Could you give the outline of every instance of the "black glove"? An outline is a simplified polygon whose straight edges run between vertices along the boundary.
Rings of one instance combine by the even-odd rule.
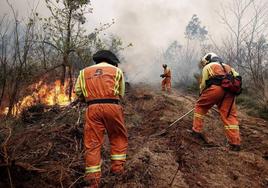
[[[165,77],[164,74],[161,74],[160,77],[164,78]]]
[[[86,100],[84,96],[82,95],[80,96],[79,97],[79,101],[83,103],[86,103]]]

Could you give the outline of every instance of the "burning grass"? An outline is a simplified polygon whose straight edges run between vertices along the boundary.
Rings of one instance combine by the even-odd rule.
[[[70,100],[67,92],[69,85],[69,81],[68,81],[63,85],[62,86],[60,80],[56,80],[55,82],[49,84],[44,82],[45,81],[40,81],[37,83],[31,85],[26,89],[27,93],[31,93],[30,94],[25,96],[16,103],[13,108],[11,113],[13,116],[17,116],[23,112],[23,110],[36,104],[41,104],[49,106],[53,106],[57,105],[62,106],[68,105],[74,98],[74,94],[73,92]],[[9,109],[7,106],[6,108],[2,110],[1,114],[7,115]]]

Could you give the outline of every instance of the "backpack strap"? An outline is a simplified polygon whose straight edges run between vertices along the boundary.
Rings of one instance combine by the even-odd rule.
[[[222,62],[219,62],[219,63],[222,67],[225,73],[227,74],[227,72]]]
[[[228,118],[231,112],[232,107],[235,100],[235,96],[233,96],[231,104],[228,110],[227,117]],[[221,106],[223,101],[226,96],[227,92],[225,90],[223,98],[222,97],[221,101],[219,105],[219,109]],[[226,75],[227,73],[227,72],[222,62],[223,61],[218,61],[219,63],[222,67],[225,73]]]

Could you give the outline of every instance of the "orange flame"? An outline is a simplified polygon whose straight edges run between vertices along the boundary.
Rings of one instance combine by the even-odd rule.
[[[65,106],[69,104],[69,103],[74,100],[74,93],[72,93],[71,100],[70,102],[69,98],[68,94],[66,94],[67,89],[68,91],[69,81],[63,86],[61,84],[60,80],[56,80],[53,84],[47,84],[42,81],[39,82],[35,84],[33,84],[29,86],[29,90],[33,91],[33,93],[32,94],[27,96],[22,99],[16,104],[14,106],[12,113],[12,115],[17,115],[21,113],[23,109],[24,109],[38,103],[44,104],[50,106],[56,105]],[[7,106],[2,113],[6,115],[8,112],[8,108]]]

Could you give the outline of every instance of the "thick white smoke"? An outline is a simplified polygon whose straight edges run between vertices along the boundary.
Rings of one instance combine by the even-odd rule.
[[[123,52],[126,62],[122,65],[128,75],[129,81],[134,82],[141,82],[158,83],[162,80],[159,76],[163,70],[161,64],[165,63],[169,64],[169,62],[163,62],[162,57],[163,53],[172,42],[176,40],[182,45],[186,44],[184,37],[185,27],[190,20],[193,14],[197,14],[202,22],[203,25],[212,26],[218,26],[218,31],[220,30],[219,23],[215,18],[216,13],[215,11],[219,6],[219,2],[215,3],[214,1],[204,0],[201,2],[197,0],[167,0],[169,1],[162,0],[148,1],[138,0],[134,1],[126,0],[114,0],[112,4],[109,0],[109,5],[112,10],[116,24],[109,30],[122,38],[124,42],[132,42],[134,46],[127,49]],[[184,67],[180,68],[176,67],[176,70],[184,71]],[[176,65],[183,67],[184,63]],[[181,75],[175,72],[172,74]]]
[[[146,82],[159,83],[161,80],[159,76],[163,71],[161,66],[162,62],[162,54],[173,41],[177,40],[180,44],[185,45],[184,32],[186,26],[193,14],[197,14],[203,25],[207,26],[209,33],[216,38],[220,33],[224,31],[224,27],[219,21],[217,13],[220,8],[222,1],[202,0],[156,0],[152,1],[136,0],[92,0],[91,3],[93,7],[93,14],[88,14],[87,19],[86,28],[90,31],[99,26],[100,22],[105,23],[110,22],[114,19],[115,23],[106,33],[112,33],[120,37],[126,43],[132,42],[134,46],[122,51],[126,62],[122,65],[128,75],[129,81],[136,82],[142,81]],[[27,15],[31,9],[39,2],[38,12],[43,16],[47,16],[49,12],[45,6],[44,1],[26,0],[14,1],[16,0],[10,0],[14,7],[18,12],[20,16]],[[10,12],[6,2],[3,0],[0,3],[1,14]],[[179,67],[178,70],[184,70],[183,67]],[[224,3],[230,2],[232,0],[226,0]]]

